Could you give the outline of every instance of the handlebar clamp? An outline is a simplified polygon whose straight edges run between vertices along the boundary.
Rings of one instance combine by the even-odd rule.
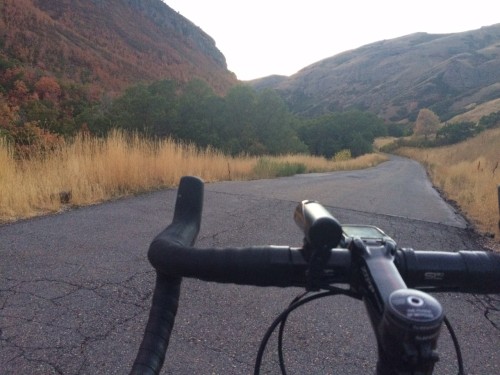
[[[311,291],[318,291],[321,287],[321,281],[324,270],[331,254],[331,249],[337,247],[342,238],[342,228],[339,222],[320,204],[316,201],[310,200],[303,200],[296,208],[294,215],[294,220],[298,226],[304,232],[304,238],[303,255],[308,263],[308,268],[306,274],[306,290]]]

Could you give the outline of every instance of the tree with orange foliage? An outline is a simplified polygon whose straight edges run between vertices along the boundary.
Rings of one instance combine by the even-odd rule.
[[[35,92],[41,100],[49,100],[55,103],[60,98],[61,92],[61,87],[53,77],[44,76],[38,80],[35,84]]]
[[[17,117],[17,113],[16,112],[17,108],[10,106],[8,102],[4,96],[0,93],[0,128],[7,129],[8,129],[16,118]]]
[[[25,83],[21,80],[18,80],[14,82],[14,84],[12,90],[10,90],[9,95],[9,100],[10,104],[14,106],[18,106],[22,104],[27,98],[29,94],[29,90]]]
[[[424,136],[425,140],[431,135],[436,134],[440,124],[440,120],[438,116],[432,111],[426,108],[420,110],[414,126],[414,136]]]

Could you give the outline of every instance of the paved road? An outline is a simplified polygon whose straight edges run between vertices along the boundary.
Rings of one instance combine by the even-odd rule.
[[[0,373],[5,374],[126,374],[134,358],[147,315],[154,276],[145,256],[150,241],[172,217],[175,190],[167,190],[0,227]],[[317,199],[328,207],[341,222],[354,222],[378,225],[405,247],[448,250],[478,248],[473,235],[465,229],[465,221],[440,199],[425,177],[425,173],[419,165],[406,159],[395,158],[389,162],[365,171],[304,175],[273,180],[216,183],[206,186],[204,216],[198,245],[301,244],[301,235],[291,219],[296,203],[303,199]],[[259,342],[267,327],[275,317],[300,290],[294,289],[240,287],[184,280],[180,307],[164,374],[251,374]],[[285,339],[285,355],[291,374],[371,374],[375,357],[375,342],[361,303],[339,297],[313,303],[291,317]],[[500,374],[500,296],[440,294],[439,298],[460,337],[469,374]],[[456,374],[450,337],[444,332],[440,344],[441,360],[437,374]],[[274,352],[265,357],[265,373],[278,373]]]

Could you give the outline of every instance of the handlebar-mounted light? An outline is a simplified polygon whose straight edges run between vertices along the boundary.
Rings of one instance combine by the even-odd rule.
[[[343,237],[343,232],[340,223],[320,204],[316,201],[308,200],[303,200],[297,207],[294,213],[294,219],[299,228],[304,232],[304,257],[309,263],[307,274],[307,284],[306,289],[312,291],[316,291],[320,289],[321,279],[324,268],[331,254],[331,249],[338,246]]]
[[[294,219],[299,228],[304,232],[306,244],[318,249],[325,249],[330,250],[338,246],[342,238],[342,226],[321,204],[316,201],[310,200],[303,200],[297,207],[294,213]]]

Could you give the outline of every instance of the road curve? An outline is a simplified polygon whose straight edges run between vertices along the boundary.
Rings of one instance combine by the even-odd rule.
[[[373,213],[391,215],[466,228],[466,222],[454,209],[443,200],[432,186],[426,175],[424,168],[417,162],[399,157],[392,156],[390,160],[376,167],[358,171],[350,171],[330,173],[306,174],[291,177],[272,180],[262,180],[247,182],[227,182],[211,185],[208,190],[220,192],[235,192],[256,197],[273,198],[283,200],[300,201],[304,199],[315,199],[326,205],[334,207]]]
[[[0,227],[0,367],[2,374],[127,374],[135,355],[147,317],[154,274],[145,257],[149,242],[171,219],[176,190],[166,190]],[[473,234],[465,228],[465,222],[431,187],[422,168],[415,162],[401,158],[393,158],[388,162],[364,171],[301,175],[279,179],[244,182],[226,182],[207,185],[202,229],[199,238],[199,246],[233,246],[269,243],[299,245],[302,241],[300,233],[293,223],[292,214],[297,202],[303,199],[318,199],[341,221],[378,225],[405,247],[447,250],[479,248]],[[274,318],[300,290],[293,289],[242,287],[184,280],[179,311],[164,370],[164,374],[251,374],[260,338]],[[372,372],[376,355],[374,338],[361,303],[341,297],[313,303],[290,317],[285,340],[285,356],[291,374],[364,374]],[[500,374],[500,297],[440,294],[439,298],[461,341],[468,374]],[[450,337],[444,332],[440,343],[441,359],[437,374],[456,373]],[[275,350],[273,345],[266,355],[264,373],[277,374]]]

